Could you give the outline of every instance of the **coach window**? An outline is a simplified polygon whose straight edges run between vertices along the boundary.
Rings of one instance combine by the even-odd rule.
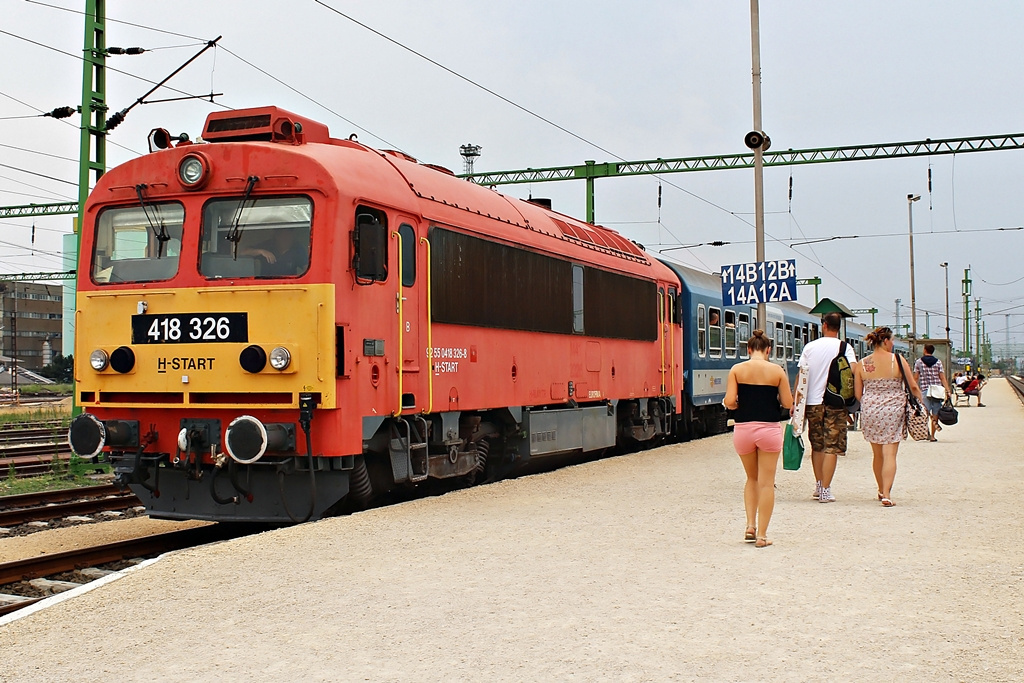
[[[572,267],[573,297],[573,332],[577,334],[584,334],[584,271],[582,266],[574,264]]]
[[[799,360],[804,343],[804,337],[806,334],[806,325],[795,327],[794,331],[795,335],[794,342],[794,359]]]
[[[782,324],[777,324],[775,328],[774,347],[775,351],[774,355],[776,359],[783,359],[785,355],[785,331]]]
[[[415,232],[412,226],[408,224],[402,224],[399,229],[399,234],[401,239],[402,277],[402,285],[409,288],[415,284],[416,276],[416,237]]]
[[[737,340],[737,344],[739,348],[740,357],[744,358],[748,357],[747,345],[750,335],[750,330],[749,315],[745,313],[740,313],[738,317]]]
[[[724,319],[725,349],[727,358],[736,358],[737,350],[737,342],[736,313],[727,309],[724,314]]]
[[[706,356],[707,346],[707,334],[706,313],[704,304],[699,304],[697,311],[697,331],[698,355],[702,357]]]
[[[709,347],[709,353],[711,357],[721,357],[722,353],[722,326],[721,313],[720,309],[711,307],[708,314]]]
[[[794,333],[792,324],[786,324],[785,329],[786,338],[785,341],[786,343],[785,356],[787,360],[792,360],[794,351]]]
[[[818,324],[811,322],[809,332],[809,341],[813,341],[819,338],[819,329]]]

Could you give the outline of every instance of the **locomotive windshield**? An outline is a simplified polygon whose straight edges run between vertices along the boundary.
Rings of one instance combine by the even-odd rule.
[[[104,209],[98,216],[92,264],[92,279],[98,283],[144,282],[170,279],[177,273],[181,246],[184,209],[180,203],[156,203],[127,208]]]
[[[310,265],[312,202],[308,197],[281,197],[250,199],[237,198],[208,201],[204,209],[201,248],[200,273],[208,278],[269,277],[294,277],[304,274]]]

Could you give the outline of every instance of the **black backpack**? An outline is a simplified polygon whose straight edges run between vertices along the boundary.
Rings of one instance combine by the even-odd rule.
[[[854,372],[846,355],[847,343],[843,340],[840,345],[839,354],[830,362],[828,376],[823,399],[825,405],[836,408],[852,408],[856,403],[854,384]]]

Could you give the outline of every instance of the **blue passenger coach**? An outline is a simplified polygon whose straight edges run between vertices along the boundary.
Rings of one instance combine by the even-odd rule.
[[[758,322],[756,306],[724,306],[721,279],[718,274],[702,272],[679,264],[662,261],[680,277],[681,287],[680,304],[684,333],[683,345],[684,387],[682,394],[683,414],[680,429],[684,435],[693,438],[726,432],[728,416],[721,402],[724,398],[728,373],[733,364],[748,359],[746,344],[752,330],[760,328],[773,340],[772,361],[784,368],[791,382],[795,379],[798,361],[804,345],[820,336],[820,318],[809,313],[809,309],[794,302],[767,305],[763,328]]]

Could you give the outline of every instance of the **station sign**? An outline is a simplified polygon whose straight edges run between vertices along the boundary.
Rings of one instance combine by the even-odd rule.
[[[748,305],[797,300],[795,259],[723,266],[721,274],[723,303],[727,306]]]
[[[956,360],[956,364],[961,366],[965,366],[970,365],[972,359],[969,357],[958,357]]]

